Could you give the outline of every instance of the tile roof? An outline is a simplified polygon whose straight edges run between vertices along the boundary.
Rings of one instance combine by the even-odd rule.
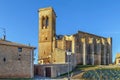
[[[13,46],[21,47],[30,48],[36,49],[36,47],[26,45],[22,44],[9,41],[5,40],[0,40],[0,45],[4,45]]]

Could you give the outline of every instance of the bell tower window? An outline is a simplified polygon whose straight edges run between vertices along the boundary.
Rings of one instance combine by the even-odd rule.
[[[46,18],[42,17],[42,24],[41,22],[42,26],[42,30],[45,25],[45,19]]]
[[[47,15],[46,18],[45,25],[47,29],[49,23],[49,19]]]
[[[41,22],[42,26],[41,26],[43,30],[44,27],[47,28],[49,24],[49,20],[48,16],[44,17],[43,15],[42,20],[42,24]]]

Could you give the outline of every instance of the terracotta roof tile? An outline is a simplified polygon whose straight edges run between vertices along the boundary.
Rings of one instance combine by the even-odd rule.
[[[0,40],[0,45],[5,45],[14,46],[21,47],[32,48],[36,49],[36,47],[26,45],[18,43],[5,40]]]

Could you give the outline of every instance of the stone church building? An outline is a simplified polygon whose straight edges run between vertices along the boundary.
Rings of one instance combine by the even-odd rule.
[[[75,57],[76,61],[76,64],[89,65],[104,65],[111,64],[112,62],[112,38],[107,38],[100,36],[85,32],[79,31],[76,33],[72,35],[56,35],[56,14],[53,8],[49,7],[47,8],[45,8],[39,9],[38,14],[39,12],[39,43],[38,54],[39,52],[38,59],[39,57],[38,63],[41,64],[48,64],[53,63],[51,64],[59,63],[63,63],[67,62],[67,60],[66,51],[70,51]],[[71,60],[72,62],[72,58],[71,56]]]

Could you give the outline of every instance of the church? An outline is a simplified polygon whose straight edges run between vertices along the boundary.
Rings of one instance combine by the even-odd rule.
[[[112,63],[112,38],[110,37],[108,38],[104,37],[89,33],[81,31],[76,32],[75,34],[69,35],[57,35],[56,32],[56,14],[53,8],[51,7],[46,7],[48,8],[43,8],[39,9],[38,13],[39,15],[39,33],[38,50],[38,64],[51,64],[66,63],[67,61],[67,51],[71,52],[71,56],[70,60],[73,61],[73,59],[75,64],[88,65],[107,65]]]

